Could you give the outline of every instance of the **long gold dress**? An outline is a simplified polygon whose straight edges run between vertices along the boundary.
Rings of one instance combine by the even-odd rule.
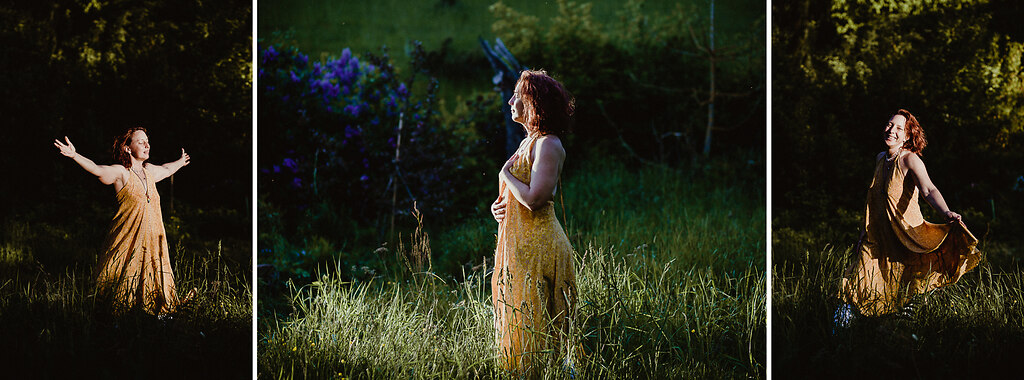
[[[906,175],[899,164],[899,157],[889,163],[883,154],[878,160],[867,198],[865,225],[866,234],[858,249],[858,254],[847,269],[841,282],[841,298],[846,302],[856,305],[864,316],[875,316],[888,314],[899,310],[914,296],[955,282],[966,272],[974,268],[980,260],[982,254],[976,248],[978,241],[962,222],[947,224],[934,224],[924,220],[919,206],[918,191],[913,178]]]
[[[567,332],[574,318],[577,293],[571,246],[563,229],[556,218],[552,200],[533,212],[516,200],[503,181],[499,190],[507,200],[506,214],[499,226],[492,284],[492,301],[495,308],[495,328],[497,345],[500,351],[502,368],[521,374],[533,373],[543,365],[540,353],[544,352],[565,354],[568,346]],[[532,163],[530,154],[536,141],[535,137],[524,141],[520,149],[520,156],[510,169],[512,175],[526,184],[530,184]]]
[[[113,303],[114,313],[118,314],[137,307],[151,314],[169,314],[179,302],[176,292],[160,205],[160,198],[150,173],[144,168],[146,180],[145,188],[140,177],[129,170],[129,179],[116,195],[119,207],[114,217],[105,243],[106,251],[100,261],[97,278],[97,289],[99,298]]]

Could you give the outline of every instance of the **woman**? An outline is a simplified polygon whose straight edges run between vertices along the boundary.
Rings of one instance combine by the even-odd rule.
[[[160,197],[154,184],[170,176],[189,163],[190,158],[183,148],[181,159],[162,165],[155,165],[148,163],[150,147],[145,127],[133,127],[117,138],[113,146],[113,155],[118,164],[111,165],[97,165],[91,160],[77,153],[73,144],[65,136],[65,143],[55,140],[55,145],[63,155],[71,158],[88,172],[94,175],[105,185],[113,185],[119,206],[105,242],[105,252],[97,269],[97,294],[99,298],[112,302],[115,315],[138,307],[151,314],[165,315],[173,311],[179,302],[175,288],[160,206]]]
[[[924,132],[914,115],[901,108],[889,121],[885,128],[884,141],[888,149],[878,154],[872,183],[868,192],[865,221],[856,256],[841,281],[841,298],[846,302],[856,306],[864,316],[876,316],[888,314],[901,309],[912,297],[955,282],[965,273],[976,266],[982,256],[976,248],[978,240],[968,231],[959,214],[949,210],[941,194],[930,179],[920,155],[926,144]],[[923,219],[918,201],[919,194],[947,219],[947,224],[932,224]]]
[[[512,119],[524,127],[527,135],[516,153],[504,164],[499,175],[499,194],[490,209],[499,226],[492,285],[492,299],[495,309],[495,328],[501,363],[504,368],[522,374],[530,374],[540,367],[538,353],[553,352],[572,358],[576,353],[569,349],[567,334],[573,322],[577,293],[571,246],[554,213],[553,198],[565,156],[560,137],[569,131],[574,111],[574,100],[561,84],[542,71],[523,71],[510,101]],[[573,365],[570,358],[566,364]]]

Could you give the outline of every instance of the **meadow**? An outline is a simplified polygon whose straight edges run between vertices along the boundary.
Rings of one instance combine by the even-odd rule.
[[[772,298],[773,372],[805,377],[844,377],[855,378],[871,376],[894,377],[983,377],[1010,374],[1016,371],[1016,361],[1024,351],[1024,274],[1017,268],[1002,269],[987,259],[955,284],[915,298],[909,308],[898,314],[871,318],[859,317],[847,328],[838,328],[833,321],[835,310],[840,304],[837,296],[839,279],[849,262],[853,245],[827,246],[819,251],[805,250],[802,255],[773,249]],[[983,252],[994,245],[983,242],[979,247]]]
[[[250,378],[252,317],[251,244],[237,238],[206,240],[204,235],[184,226],[193,220],[187,213],[177,212],[168,222],[172,263],[179,295],[184,297],[193,288],[197,295],[165,320],[139,311],[114,317],[96,301],[94,272],[106,224],[100,221],[105,207],[95,214],[78,215],[60,223],[43,222],[39,215],[3,220],[0,234],[0,326],[0,361],[8,371],[33,378],[131,378],[143,373],[159,373],[158,377]],[[207,216],[204,222],[217,218]]]
[[[607,378],[763,377],[765,372],[765,188],[764,127],[763,116],[763,8],[719,1],[719,41],[736,49],[719,67],[719,86],[739,91],[719,106],[724,131],[716,136],[714,154],[698,156],[695,135],[703,135],[708,107],[698,99],[708,87],[708,58],[695,54],[707,28],[707,2],[603,2],[529,1],[508,5],[484,0],[419,2],[289,2],[260,4],[257,90],[261,125],[258,215],[258,370],[260,378],[506,378],[497,366],[490,289],[496,226],[486,208],[494,199],[496,171],[506,154],[502,99],[477,38],[494,43],[499,36],[523,66],[547,69],[576,95],[577,132],[564,137],[567,155],[555,208],[575,250],[574,261],[581,298],[573,336],[579,339],[585,358],[573,369],[577,376]],[[551,379],[568,375],[557,365],[544,372]]]
[[[583,378],[711,378],[764,377],[765,368],[765,224],[763,158],[751,153],[749,160],[732,159],[740,164],[719,164],[681,170],[655,166],[627,167],[625,162],[593,158],[564,179],[565,227],[576,251],[574,258],[581,298],[574,334],[580,339],[585,356],[575,370]],[[500,378],[506,375],[497,367],[490,288],[495,225],[492,219],[479,214],[448,230],[428,234],[430,220],[422,220],[419,228],[409,231],[398,251],[374,252],[388,260],[370,276],[347,276],[337,263],[321,266],[309,282],[289,282],[277,301],[271,299],[274,287],[261,275],[258,332],[258,362],[260,378]],[[481,259],[461,266],[444,265],[456,246],[466,247]],[[565,370],[554,366],[545,371],[545,378],[566,378]],[[426,255],[422,269],[402,258]],[[458,276],[439,268],[457,268]]]

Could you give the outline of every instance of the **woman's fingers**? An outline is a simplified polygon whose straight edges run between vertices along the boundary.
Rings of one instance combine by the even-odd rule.
[[[947,217],[948,222],[952,223],[952,222],[956,221],[958,222],[962,221],[961,215],[951,211],[947,211],[946,215]]]

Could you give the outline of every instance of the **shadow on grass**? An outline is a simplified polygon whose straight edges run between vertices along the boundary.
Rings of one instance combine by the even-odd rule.
[[[917,305],[913,312],[872,318],[860,317],[847,329],[833,329],[833,314],[838,306],[838,279],[846,265],[851,248],[827,247],[819,252],[807,252],[805,259],[773,267],[773,373],[800,378],[840,377],[845,378],[881,377],[942,378],[973,378],[1016,373],[1018,360],[1024,352],[1024,275],[1018,270],[998,273],[986,262],[967,274],[957,283],[916,298],[912,303]]]
[[[114,317],[94,303],[91,271],[81,268],[67,268],[63,274],[49,274],[25,264],[0,266],[0,344],[0,361],[7,372],[40,378],[251,378],[251,292],[244,271],[220,268],[207,278],[200,278],[204,263],[194,262],[176,266],[179,290],[197,288],[199,295],[168,318],[161,319],[140,311]]]

